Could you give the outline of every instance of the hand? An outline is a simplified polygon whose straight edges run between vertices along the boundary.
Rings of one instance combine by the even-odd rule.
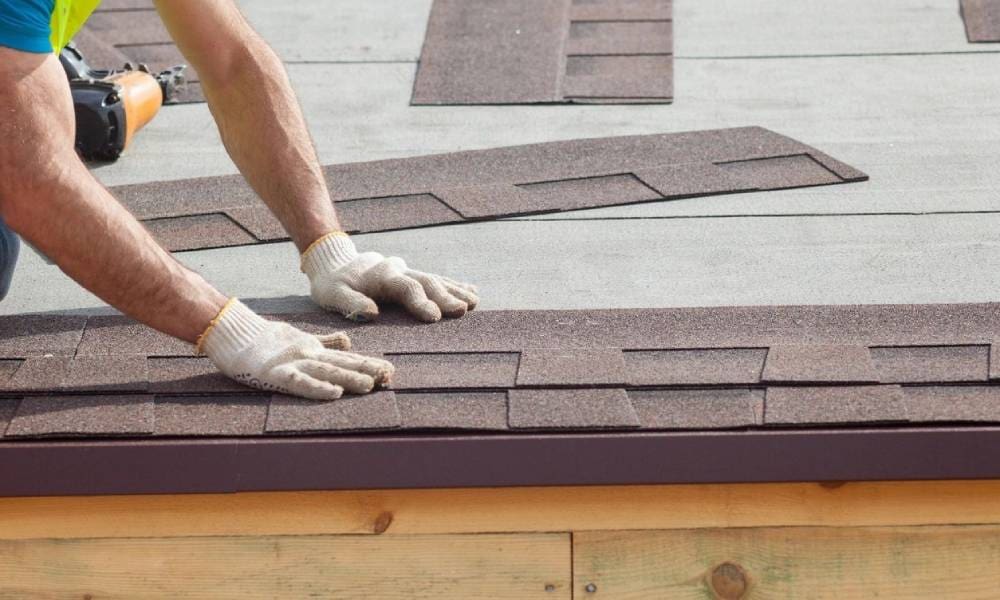
[[[475,308],[479,300],[474,286],[439,276],[410,269],[401,258],[384,256],[374,252],[358,253],[353,243],[346,234],[335,232],[320,239],[307,249],[302,258],[302,269],[310,279],[312,299],[325,309],[340,313],[350,320],[365,322],[375,318],[379,311],[376,300],[392,301],[403,305],[409,312],[422,321],[435,322],[443,317],[456,318]]]
[[[265,320],[234,298],[227,304],[198,341],[198,349],[206,354],[221,372],[241,383],[258,389],[299,396],[316,400],[333,400],[341,397],[345,390],[352,393],[364,394],[389,381],[394,369],[389,362],[343,351],[350,348],[350,341],[344,332],[314,337],[287,324]]]

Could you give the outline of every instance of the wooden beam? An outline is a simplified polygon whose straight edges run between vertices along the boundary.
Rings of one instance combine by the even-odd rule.
[[[837,485],[803,484],[739,484],[715,485],[358,491],[342,492],[256,493],[221,495],[0,498],[0,539],[236,535],[353,534],[415,534],[785,526],[853,526],[1000,523],[1000,481],[955,481],[951,482],[871,482]]]
[[[866,598],[948,599],[995,598],[1000,585],[1000,526],[976,526],[877,528],[781,528],[713,529],[633,532],[590,532],[574,535],[574,589],[576,598],[635,600],[652,598],[738,600],[773,598],[796,598],[848,600]]]
[[[73,540],[20,540],[0,542],[0,598],[98,598],[105,600],[210,598],[217,599],[328,598],[373,598],[399,600],[419,598],[564,599],[571,598],[571,543],[568,534],[522,534],[514,535],[409,536],[376,537],[368,536],[235,537]]]

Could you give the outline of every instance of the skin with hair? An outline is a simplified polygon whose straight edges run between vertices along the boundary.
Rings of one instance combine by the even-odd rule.
[[[347,336],[315,336],[261,318],[241,304],[230,300],[162,249],[140,223],[91,175],[74,151],[75,126],[71,92],[56,55],[31,54],[0,47],[0,213],[12,229],[52,259],[64,272],[112,306],[154,328],[190,342],[204,342],[205,353],[223,373],[259,389],[283,391],[318,400],[336,399],[345,391],[363,393],[389,381],[393,370],[389,362],[349,354]],[[302,253],[327,237],[340,235],[339,249],[316,252],[309,275],[314,297],[327,300],[320,305],[350,317],[374,318],[378,311],[373,299],[396,300],[424,321],[460,316],[479,302],[474,287],[410,269],[400,259],[371,253],[358,255],[349,239],[335,232],[340,228],[305,122],[280,59],[253,30],[231,0],[155,0],[157,10],[182,53],[195,68],[226,149],[252,187],[275,214]]]
[[[0,211],[10,227],[57,263],[70,277],[122,312],[157,329],[193,343],[225,303],[226,297],[170,256],[88,171],[73,149],[75,124],[70,89],[56,56],[33,54],[0,47],[0,206]],[[339,227],[305,123],[280,60],[247,23],[231,0],[158,0],[157,10],[188,61],[198,70],[210,109],[217,122],[224,144],[238,167],[286,228],[301,252],[314,240]]]

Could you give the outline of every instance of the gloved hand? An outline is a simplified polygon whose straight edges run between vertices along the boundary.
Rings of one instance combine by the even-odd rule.
[[[375,387],[388,382],[394,370],[389,362],[343,351],[350,348],[350,341],[344,332],[321,336],[308,334],[285,323],[269,321],[259,316],[234,298],[222,310],[198,341],[197,349],[204,352],[221,372],[241,383],[255,388],[317,400],[332,400],[341,397],[344,391],[361,394],[372,391]]]
[[[302,271],[310,278],[312,299],[325,309],[339,313],[351,320],[363,322],[376,318],[379,310],[376,301],[392,301],[401,304],[412,314],[422,321],[433,322],[440,320],[442,316],[456,318],[475,308],[478,303],[478,297],[474,286],[443,277],[410,269],[401,258],[384,256],[374,252],[358,253],[351,239],[343,232],[335,232],[318,239],[302,255]]]

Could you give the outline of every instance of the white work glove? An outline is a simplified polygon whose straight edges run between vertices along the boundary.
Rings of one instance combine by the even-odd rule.
[[[339,313],[353,321],[366,322],[376,317],[379,311],[376,301],[389,301],[401,304],[414,316],[425,322],[436,322],[443,316],[457,319],[478,305],[478,297],[474,286],[436,275],[410,269],[401,258],[384,256],[375,252],[358,253],[351,239],[341,232],[335,232],[318,239],[302,255],[302,271],[310,278],[312,299],[323,308]]]
[[[264,319],[234,298],[222,310],[198,340],[197,349],[205,353],[222,373],[249,387],[317,400],[333,400],[341,397],[345,390],[352,393],[364,394],[389,381],[394,369],[390,362],[343,351],[350,348],[350,341],[344,332],[321,336],[309,334],[287,324]]]

